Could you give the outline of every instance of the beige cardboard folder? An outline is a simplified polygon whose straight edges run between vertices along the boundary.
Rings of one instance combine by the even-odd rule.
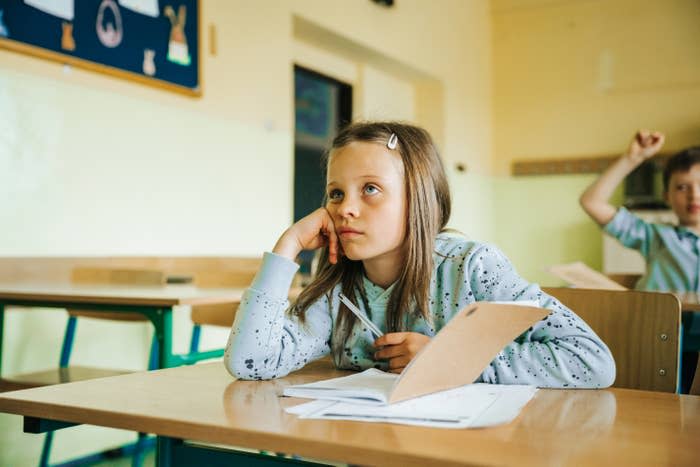
[[[505,346],[534,324],[548,315],[550,310],[527,306],[496,304],[484,302],[477,302],[460,311],[408,365],[394,385],[388,400],[392,403],[427,394],[473,383],[487,366]]]
[[[349,376],[288,387],[283,390],[287,396],[370,404],[389,404],[473,383],[487,366],[503,348],[535,323],[549,314],[549,310],[530,306],[496,303],[478,302],[468,306],[451,319],[409,364],[399,376],[372,368]]]

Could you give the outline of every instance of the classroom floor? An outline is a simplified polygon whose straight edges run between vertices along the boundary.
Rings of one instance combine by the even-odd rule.
[[[122,457],[122,458],[106,460],[92,465],[95,467],[131,467],[132,463],[130,462],[132,461],[131,457]],[[155,467],[155,451],[151,450],[144,458],[143,462],[142,467]]]
[[[129,457],[122,457],[122,458],[106,460],[92,465],[92,467],[131,467],[131,463],[132,459]],[[144,458],[142,467],[155,467],[155,450],[151,450]],[[328,465],[338,467],[347,467],[347,464],[333,463],[334,462],[322,461]],[[313,462],[321,462],[317,460],[310,460]]]

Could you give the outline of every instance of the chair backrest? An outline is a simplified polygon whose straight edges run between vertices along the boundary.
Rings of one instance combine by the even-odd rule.
[[[71,282],[77,284],[114,285],[158,286],[165,284],[165,275],[162,271],[154,270],[131,268],[120,268],[120,269],[100,267],[76,267],[71,272]],[[138,313],[110,312],[102,312],[86,310],[67,310],[70,316],[88,317],[98,319],[103,319],[123,321],[148,321],[148,318]]]
[[[254,278],[257,272],[252,270],[219,270],[217,271],[201,271],[196,274],[194,282],[197,287],[206,288],[225,288],[227,287],[244,288],[249,286]],[[203,305],[193,306],[191,312],[191,319],[194,324],[199,325],[212,325],[226,327],[231,327],[233,323],[238,306],[238,304],[224,304],[222,305]]]
[[[257,272],[256,270],[221,270],[217,271],[202,271],[195,273],[194,282],[197,287],[206,288],[244,288],[249,286],[254,278]]]
[[[543,291],[551,295],[571,309],[587,323],[609,347],[616,362],[617,374],[614,387],[670,392],[676,392],[679,374],[680,332],[681,304],[677,297],[668,293],[633,291],[619,291],[595,289],[560,288],[543,288]]]

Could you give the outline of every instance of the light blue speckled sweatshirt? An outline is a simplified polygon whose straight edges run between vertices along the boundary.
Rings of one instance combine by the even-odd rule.
[[[476,301],[503,301],[536,300],[540,306],[551,310],[550,314],[505,347],[484,370],[478,381],[502,384],[530,384],[542,387],[566,388],[598,388],[610,386],[615,378],[615,364],[609,349],[582,319],[555,299],[542,292],[536,284],[530,284],[518,275],[508,259],[496,247],[471,241],[455,234],[440,234],[436,240],[435,268],[430,286],[429,321],[414,312],[407,317],[406,330],[433,336],[457,313],[467,305]],[[312,361],[330,353],[332,333],[339,308],[340,285],[308,307],[304,325],[287,312],[289,305],[287,298],[292,279],[298,267],[294,262],[272,253],[266,253],[260,270],[249,289],[245,292],[230,334],[224,358],[225,366],[233,376],[243,379],[266,379],[282,377]],[[337,363],[339,368],[359,370],[375,367],[387,369],[387,361],[374,361],[374,336],[358,321],[344,346],[345,351]],[[358,305],[382,331],[386,333],[385,314],[391,287],[384,290],[364,278],[368,309],[363,300],[355,300]],[[470,358],[456,355],[449,358]]]

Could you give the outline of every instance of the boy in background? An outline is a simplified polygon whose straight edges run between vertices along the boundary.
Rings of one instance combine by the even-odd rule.
[[[700,292],[700,147],[691,147],[669,158],[663,173],[664,192],[665,200],[678,218],[678,225],[655,224],[646,222],[622,207],[616,209],[608,200],[625,177],[646,160],[658,153],[665,141],[662,133],[643,130],[636,133],[625,153],[605,170],[601,176],[588,187],[580,197],[581,205],[588,215],[600,225],[605,232],[619,240],[624,246],[638,250],[646,260],[646,271],[636,285],[635,289],[674,292]],[[692,371],[698,359],[698,352],[684,353],[684,373],[692,382]],[[684,323],[687,330],[692,324],[692,319]],[[689,386],[689,381],[683,381],[683,387]]]

